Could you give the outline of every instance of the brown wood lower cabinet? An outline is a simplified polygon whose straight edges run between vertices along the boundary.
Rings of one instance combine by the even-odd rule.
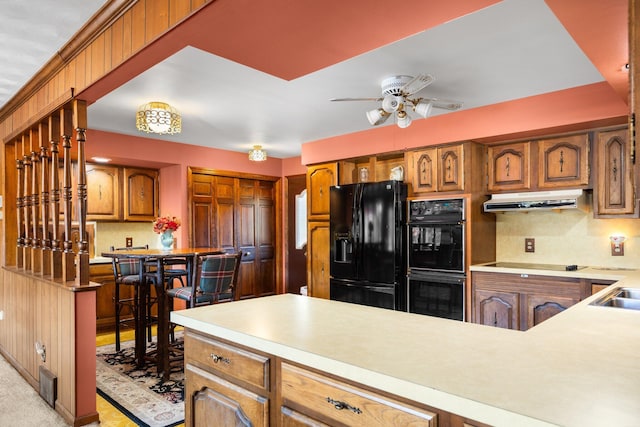
[[[472,276],[472,322],[486,325],[519,330],[526,330],[537,325],[556,314],[575,304],[592,293],[590,283],[582,279],[565,277],[502,273],[480,272],[473,271]]]
[[[282,426],[286,427],[333,426],[436,426],[445,427],[482,426],[486,425],[460,416],[394,396],[381,390],[377,390],[298,364],[202,333],[187,329],[185,335],[185,426],[190,427],[209,425],[224,426]]]
[[[102,264],[90,264],[90,280],[102,285],[96,292],[96,327],[98,331],[114,330],[115,326],[115,307],[114,303],[115,281],[111,262]],[[124,286],[122,290],[123,294],[120,296],[123,298],[131,297],[129,287]]]

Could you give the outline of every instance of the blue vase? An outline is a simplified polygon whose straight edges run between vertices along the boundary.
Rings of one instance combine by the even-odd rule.
[[[171,230],[167,230],[160,235],[160,239],[163,251],[164,250],[169,250],[173,249],[173,245],[174,241],[173,236],[173,231]]]

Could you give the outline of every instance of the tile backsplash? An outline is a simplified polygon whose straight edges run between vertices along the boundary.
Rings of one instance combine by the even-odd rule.
[[[573,264],[606,267],[640,268],[640,219],[594,219],[592,213],[575,210],[563,210],[565,211],[524,212],[496,214],[496,231],[497,261],[501,261],[558,264]],[[624,245],[624,256],[611,256],[611,252],[609,236],[623,234],[626,238]],[[525,253],[525,238],[535,238],[535,253]]]
[[[159,247],[158,235],[152,231],[152,221],[148,222],[97,222],[95,226],[95,250],[96,256],[100,256],[101,253],[109,250],[110,246],[119,247],[126,247],[126,237],[132,237],[133,246],[139,246],[148,244],[150,248],[154,248]]]

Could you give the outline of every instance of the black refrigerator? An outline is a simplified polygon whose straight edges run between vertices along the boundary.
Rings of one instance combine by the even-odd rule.
[[[402,311],[406,311],[406,282],[405,231],[407,185],[399,181],[378,182],[343,185],[330,187],[330,299],[335,300]]]

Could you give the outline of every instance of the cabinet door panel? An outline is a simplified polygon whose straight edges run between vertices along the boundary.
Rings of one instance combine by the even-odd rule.
[[[185,380],[186,384],[185,395],[185,426],[204,426],[208,425],[217,426],[269,426],[269,400],[266,398],[220,378],[190,364],[185,364]]]
[[[464,189],[464,155],[463,144],[438,148],[438,191],[459,191]]]
[[[330,295],[329,272],[330,234],[328,222],[308,222],[308,229],[307,262],[307,279],[309,295],[315,297],[329,299]]]
[[[116,220],[120,218],[120,195],[119,191],[120,187],[119,169],[117,167],[107,166],[92,165],[86,164],[87,193],[87,219],[92,220]]]
[[[626,129],[598,133],[596,153],[596,183],[595,194],[597,194],[596,207],[598,215],[632,215],[635,211],[633,179],[633,165],[630,158],[628,138],[628,133]]]
[[[519,309],[519,296],[517,293],[503,292],[499,292],[487,290],[475,290],[474,295],[475,301],[474,322],[485,325],[511,329],[518,329],[518,321],[520,316]]]
[[[411,179],[414,193],[431,192],[437,191],[437,171],[438,167],[437,156],[437,148],[431,148],[418,151],[412,153],[411,157],[408,162],[409,166],[409,178]]]
[[[312,166],[308,168],[307,175],[308,207],[308,216],[309,220],[329,220],[330,206],[330,187],[337,184],[338,180],[338,169],[335,163]]]
[[[488,147],[488,174],[489,178],[488,187],[490,191],[501,190],[530,189],[530,144],[527,142],[518,143],[495,146]]]
[[[588,159],[589,149],[589,138],[588,134],[583,134],[566,137],[539,141],[539,186],[542,188],[548,188],[572,186],[582,186],[589,184],[589,163]]]
[[[157,217],[159,201],[158,200],[158,172],[154,170],[124,168],[124,184],[125,192],[124,219],[131,221],[152,221]]]
[[[537,325],[551,317],[563,311],[569,307],[577,303],[580,300],[565,297],[538,295],[527,296],[527,329],[531,328]]]

